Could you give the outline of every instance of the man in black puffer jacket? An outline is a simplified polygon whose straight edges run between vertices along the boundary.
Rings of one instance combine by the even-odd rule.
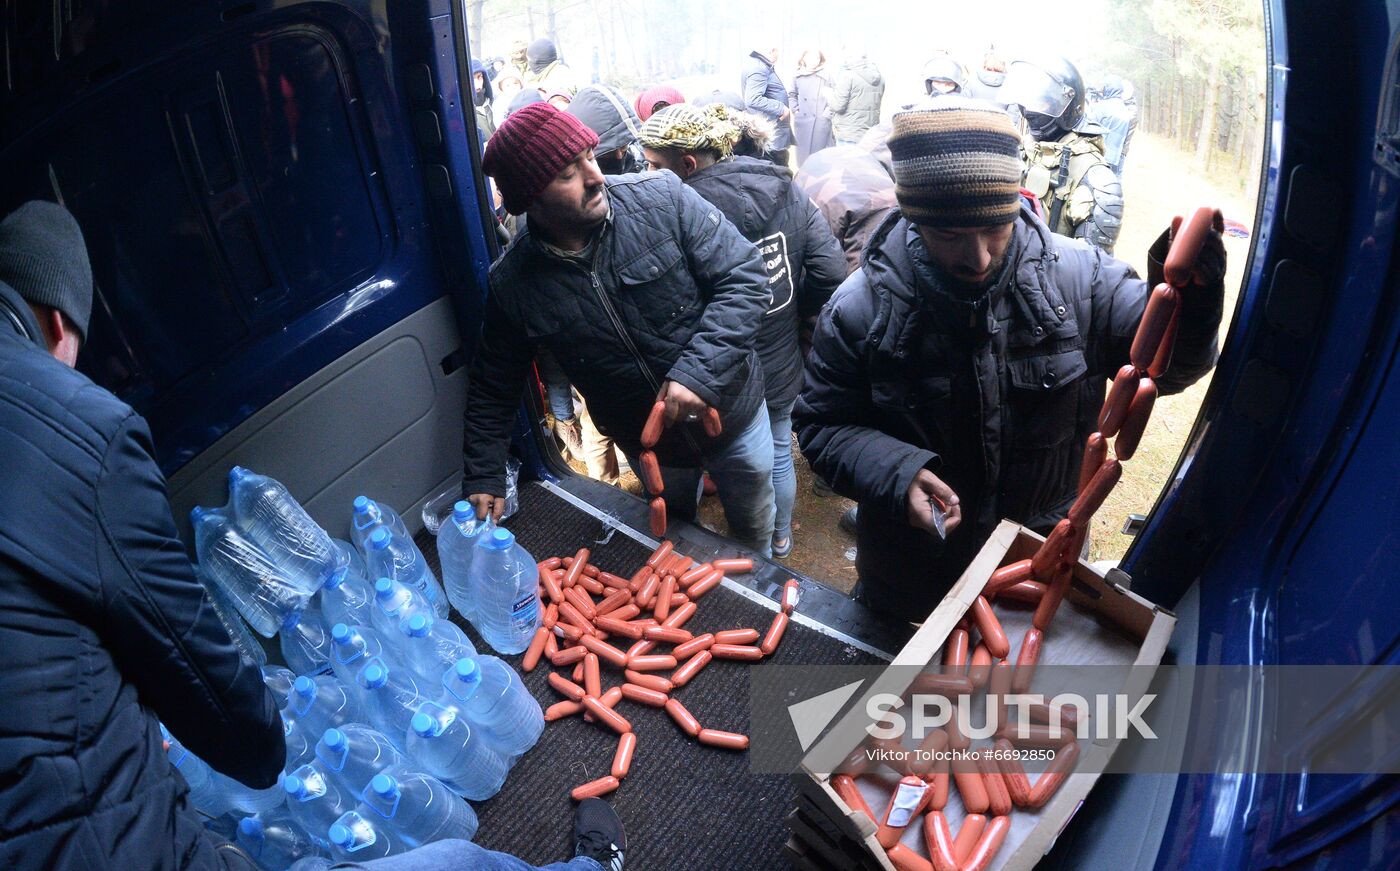
[[[1150,290],[1128,265],[1074,240],[1052,235],[1020,200],[1018,138],[1004,112],[979,101],[943,97],[926,109],[896,114],[890,142],[899,204],[868,242],[860,269],[844,282],[821,315],[794,417],[802,449],[815,470],[842,494],[858,500],[858,597],[876,610],[906,621],[928,613],[953,584],[1003,516],[1045,533],[1073,502],[1086,437],[1095,430],[1108,379],[1125,363]],[[1224,247],[1213,233],[1202,254],[1195,284],[1184,293],[1174,358],[1156,384],[1162,394],[1178,393],[1213,368],[1223,303]],[[935,533],[932,496],[948,505],[946,543]],[[1165,233],[1150,253],[1160,262],[1168,243]]]
[[[641,123],[632,107],[615,88],[604,84],[594,84],[580,89],[565,111],[576,117],[599,137],[599,142],[595,150],[595,159],[604,175],[611,175],[637,172],[644,169],[639,153],[638,140]]]
[[[724,214],[748,240],[758,246],[767,274],[771,300],[755,341],[762,366],[774,454],[773,480],[776,504],[773,556],[784,557],[791,553],[791,517],[797,488],[792,453],[791,413],[801,382],[802,368],[799,329],[813,319],[847,275],[842,252],[823,216],[793,180],[790,170],[767,161],[728,154],[740,135],[725,106],[677,104],[656,113],[642,126],[641,143],[650,168],[671,170]]]
[[[548,347],[589,406],[595,425],[634,458],[640,451],[640,433],[656,399],[665,400],[670,427],[655,448],[663,474],[668,517],[687,520],[695,515],[701,469],[708,470],[718,486],[732,536],[762,554],[770,552],[773,518],[771,435],[753,337],[768,303],[767,279],[758,251],[714,208],[669,173],[603,177],[592,155],[598,137],[574,117],[545,104],[533,104],[512,115],[488,144],[483,167],[501,189],[508,212],[527,215],[526,227],[492,269],[490,294],[470,373],[464,444],[465,490],[481,517],[504,507],[506,450],[528,368],[537,348]],[[724,431],[710,439],[698,422],[708,407],[718,410]]]
[[[64,208],[50,203],[33,201],[0,222],[0,493],[0,655],[3,659],[0,724],[0,867],[23,869],[253,869],[241,852],[212,838],[186,800],[187,786],[165,757],[157,717],[184,744],[215,768],[255,789],[273,786],[284,763],[282,720],[255,664],[242,658],[207,599],[178,538],[146,424],[131,408],[72,368],[87,327],[92,298],[92,279],[80,229]]]

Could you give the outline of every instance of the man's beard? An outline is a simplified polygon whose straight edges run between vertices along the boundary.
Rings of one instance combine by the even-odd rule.
[[[1002,279],[1009,260],[1010,249],[1009,247],[989,269],[986,278],[979,281],[971,281],[947,271],[930,257],[929,261],[938,279],[948,294],[961,300],[976,300],[981,298]]]

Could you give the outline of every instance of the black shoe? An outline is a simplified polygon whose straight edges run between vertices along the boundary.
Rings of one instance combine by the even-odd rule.
[[[843,514],[839,520],[839,524],[840,528],[853,536],[857,533],[857,524],[858,506],[854,506]]]
[[[813,476],[812,488],[814,495],[823,498],[831,496],[836,493],[827,482],[819,476]]]
[[[574,829],[577,855],[593,859],[609,871],[622,871],[626,841],[622,822],[608,802],[598,798],[588,798],[580,802],[576,810]]]

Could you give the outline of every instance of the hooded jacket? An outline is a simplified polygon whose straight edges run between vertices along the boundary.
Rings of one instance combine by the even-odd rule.
[[[793,419],[802,451],[813,467],[838,493],[860,501],[857,560],[861,598],[877,610],[904,616],[926,613],[942,598],[1003,516],[1044,531],[1065,515],[1074,498],[1085,439],[1095,430],[1108,379],[1124,364],[1150,289],[1128,265],[1080,242],[1055,235],[1023,204],[1001,278],[977,301],[964,301],[944,291],[916,229],[896,209],[868,242],[860,269],[844,282],[821,315]],[[1156,382],[1162,395],[1180,392],[1209,371],[1216,361],[1222,286],[1184,297],[1196,305],[1183,307],[1172,364]],[[905,496],[918,470],[931,469],[959,495],[963,520],[945,543],[908,525]],[[929,571],[909,572],[907,566],[926,566]]]
[[[764,262],[771,299],[754,341],[763,370],[766,402],[771,409],[789,409],[801,385],[802,355],[798,343],[800,322],[816,315],[846,276],[846,268],[838,245],[823,217],[793,180],[789,171],[768,161],[747,157],[736,157],[716,163],[691,175],[686,182],[727,217],[745,238],[757,246]]]
[[[832,113],[832,131],[838,141],[844,143],[854,143],[879,121],[885,86],[882,75],[874,63],[862,57],[844,65],[835,82],[829,106]]]
[[[526,51],[527,70],[523,78],[525,85],[534,87],[547,91],[553,89],[564,91],[571,95],[577,91],[577,81],[572,69],[559,60],[557,49],[553,42],[545,38],[540,38],[529,44]]]
[[[587,259],[561,257],[545,248],[528,225],[491,269],[490,292],[470,371],[464,437],[464,493],[505,494],[505,459],[527,372],[538,348],[548,348],[587,403],[595,426],[633,456],[640,451],[640,433],[663,380],[673,380],[689,388],[720,413],[724,431],[717,440],[707,439],[698,423],[669,427],[654,449],[662,466],[696,467],[708,450],[726,445],[754,418],[764,397],[753,339],[767,303],[766,275],[758,252],[718,211],[669,172],[606,176],[611,210]]]
[[[579,90],[565,111],[573,115],[599,137],[599,144],[595,149],[595,153],[604,153],[631,146],[638,141],[640,122],[633,109],[617,89],[607,85],[588,85]]]
[[[740,91],[746,110],[760,115],[773,121],[777,128],[771,147],[773,151],[784,151],[793,144],[793,138],[790,115],[785,121],[782,116],[789,111],[788,93],[771,61],[755,50],[743,62]]]
[[[31,869],[223,869],[218,846],[186,799],[188,787],[166,758],[157,718],[182,742],[216,769],[255,788],[272,786],[285,760],[282,720],[254,662],[243,659],[211,606],[178,538],[146,423],[122,401],[57,360],[0,316],[0,493],[0,653],[4,658],[0,731],[0,867]],[[0,282],[0,294],[24,317],[31,312],[15,290]]]

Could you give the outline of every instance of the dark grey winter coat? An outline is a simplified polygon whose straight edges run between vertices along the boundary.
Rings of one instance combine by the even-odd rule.
[[[793,419],[801,447],[814,470],[838,492],[860,502],[857,563],[861,598],[874,608],[906,619],[927,613],[942,598],[1002,517],[1044,531],[1065,514],[1074,497],[1084,441],[1094,430],[1108,380],[1124,364],[1150,289],[1129,266],[1077,241],[1053,235],[1024,205],[1015,227],[1006,273],[995,287],[975,303],[955,299],[941,289],[916,230],[896,209],[872,237],[860,268],[843,283],[821,316]],[[1207,373],[1216,361],[1221,296],[1218,285],[1183,309],[1173,362],[1157,383],[1162,394],[1178,393]],[[907,524],[905,495],[918,470],[934,470],[960,497],[963,520],[945,544]]]
[[[855,143],[872,127],[879,123],[881,107],[886,85],[878,68],[870,61],[863,57],[845,65],[837,75],[830,104],[833,135],[839,143]]]
[[[671,426],[655,449],[662,466],[697,466],[703,451],[726,444],[753,419],[764,399],[761,371],[753,347],[754,335],[768,305],[767,277],[757,250],[711,205],[669,172],[607,176],[612,215],[605,223],[586,262],[548,252],[528,226],[492,268],[483,325],[470,370],[464,433],[464,492],[505,495],[505,456],[527,372],[538,348],[548,348],[587,403],[595,425],[631,455],[638,453],[640,433],[664,379],[683,384],[720,412],[724,432],[712,443],[697,424]]]
[[[769,150],[777,152],[784,150],[793,144],[791,117],[786,120],[779,120],[788,108],[788,93],[773,65],[767,58],[755,51],[743,61],[740,92],[747,110],[773,121],[777,129]]]

